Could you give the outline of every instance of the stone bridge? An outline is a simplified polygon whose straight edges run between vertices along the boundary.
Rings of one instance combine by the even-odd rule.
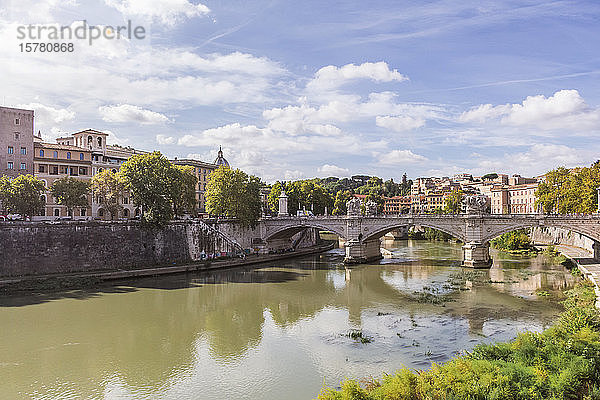
[[[381,258],[380,249],[380,238],[387,233],[396,229],[414,226],[430,227],[449,234],[463,242],[463,266],[481,268],[489,267],[491,263],[489,252],[489,241],[504,233],[520,229],[534,227],[557,227],[573,231],[593,239],[596,243],[600,242],[600,215],[573,216],[532,214],[528,215],[496,215],[481,213],[467,213],[455,215],[412,214],[392,216],[362,215],[298,217],[283,216],[262,219],[259,224],[259,231],[266,246],[274,249],[287,247],[292,236],[308,228],[314,228],[334,233],[345,241],[346,256],[345,261],[349,263],[362,263]],[[600,258],[600,246],[595,246],[595,258]]]

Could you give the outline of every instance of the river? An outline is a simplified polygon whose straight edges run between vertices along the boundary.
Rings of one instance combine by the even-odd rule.
[[[379,377],[400,367],[426,368],[433,362],[443,362],[478,343],[509,340],[522,330],[540,331],[551,324],[561,310],[558,300],[562,291],[574,284],[574,278],[562,267],[543,255],[532,258],[493,252],[494,264],[489,272],[460,269],[461,246],[447,243],[405,240],[385,242],[393,257],[371,265],[344,267],[342,250],[336,249],[323,254],[282,261],[255,267],[193,275],[178,275],[109,284],[97,289],[0,298],[0,399],[312,399],[324,384],[336,387],[343,378]],[[348,336],[353,329],[371,341],[365,344]]]

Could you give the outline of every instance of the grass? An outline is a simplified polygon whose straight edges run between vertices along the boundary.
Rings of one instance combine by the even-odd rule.
[[[542,333],[521,333],[514,340],[504,343],[478,345],[472,351],[459,356],[444,364],[433,364],[429,370],[412,371],[405,368],[384,376],[380,380],[371,379],[368,385],[362,385],[355,380],[345,380],[339,390],[324,388],[318,396],[319,400],[454,400],[462,399],[477,400],[529,400],[565,400],[569,399],[588,400],[600,399],[600,315],[594,306],[595,300],[594,286],[588,282],[581,282],[573,289],[566,292],[565,310],[554,324]]]

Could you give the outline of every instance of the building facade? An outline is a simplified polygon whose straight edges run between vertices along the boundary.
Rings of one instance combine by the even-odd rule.
[[[91,159],[91,152],[85,149],[69,145],[55,144],[42,142],[40,138],[36,138],[34,145],[33,163],[35,176],[43,182],[48,189],[49,189],[56,180],[65,177],[70,177],[88,182],[90,181],[92,176]],[[91,200],[91,195],[88,196],[88,207],[75,208],[70,215],[65,206],[59,205],[56,200],[51,194],[49,190],[44,194],[45,206],[41,214],[41,219],[47,218],[68,217],[75,219],[86,219],[92,216]]]
[[[12,178],[24,174],[33,174],[34,168],[33,158],[34,148],[34,111],[14,108],[0,107],[0,175],[6,175]]]
[[[205,197],[206,187],[210,174],[219,167],[215,164],[208,163],[192,159],[175,159],[171,161],[176,165],[182,165],[191,166],[194,168],[194,172],[197,179],[196,193],[197,209],[198,214],[202,215],[206,215],[206,199]],[[222,158],[222,150],[219,151]]]
[[[512,186],[497,186],[491,189],[491,210],[492,214],[535,214],[540,213],[539,207],[536,207],[535,202],[536,198],[535,195],[538,185],[537,183],[531,183],[527,184],[524,184]]]
[[[117,145],[108,145],[107,140],[108,134],[94,129],[88,129],[86,130],[77,132],[66,137],[58,138],[57,143],[62,145],[71,146],[89,151],[91,155],[91,175],[93,176],[105,170],[109,170],[114,173],[118,172],[120,168],[128,159],[134,155],[147,153],[147,152],[128,147],[124,147]],[[141,211],[133,202],[129,193],[125,190],[119,198],[121,209],[113,218],[131,218],[140,215]],[[101,201],[97,197],[93,196],[91,200],[91,216],[97,219],[108,220],[112,218],[109,212],[102,207]]]

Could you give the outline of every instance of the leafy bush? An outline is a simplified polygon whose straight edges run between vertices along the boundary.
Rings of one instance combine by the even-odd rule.
[[[574,399],[600,399],[600,316],[594,305],[595,301],[594,286],[587,281],[579,284],[572,290],[566,292],[565,311],[554,325],[542,333],[521,333],[512,342],[477,345],[473,351],[441,365],[433,364],[430,370],[413,372],[404,368],[391,375],[384,375],[380,381],[373,381],[363,389],[354,379],[343,382],[340,390],[323,389],[318,400],[434,400],[469,399],[473,400],[504,399],[508,400],[543,399],[559,400]]]
[[[490,241],[491,246],[500,250],[512,251],[521,250],[528,250],[533,247],[530,238],[529,238],[527,230],[517,230],[515,231],[507,232],[496,238]]]

